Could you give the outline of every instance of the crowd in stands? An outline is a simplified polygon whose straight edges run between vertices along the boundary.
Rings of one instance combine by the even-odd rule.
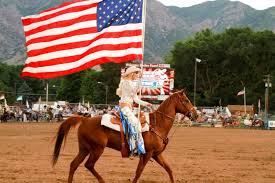
[[[64,105],[48,106],[48,107],[45,105],[37,110],[38,109],[35,110],[31,108],[26,108],[26,106],[21,107],[19,106],[11,106],[7,107],[3,106],[0,105],[0,116],[1,122],[14,121],[19,121],[26,122],[37,121],[35,122],[42,121],[62,121],[62,120],[67,118],[72,115],[76,114],[91,117],[104,114],[113,110],[113,106],[110,105],[106,106],[99,106],[93,105],[89,107],[82,105],[75,105],[67,104],[69,105]]]
[[[76,114],[91,117],[104,114],[109,113],[114,110],[114,105],[92,105],[90,106],[78,104],[67,104],[65,105],[56,105],[47,107],[45,105],[38,109],[28,108],[25,106],[0,106],[0,122],[14,121],[21,122],[19,121],[26,122],[53,121],[62,121],[67,118],[71,116]],[[221,124],[223,126],[238,126],[242,123],[248,126],[256,126],[254,125],[263,126],[263,121],[259,117],[246,115],[247,116],[242,116],[238,113],[232,114],[224,108],[220,107],[212,108],[202,108],[197,109],[199,116],[196,121],[192,121],[185,116],[177,113],[176,122],[178,123],[185,124],[188,126],[199,124],[209,124],[213,126],[217,124]]]

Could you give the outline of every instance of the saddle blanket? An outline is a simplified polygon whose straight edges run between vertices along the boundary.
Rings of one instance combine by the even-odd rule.
[[[115,117],[114,116],[110,114],[104,114],[102,117],[101,121],[101,125],[102,125],[106,127],[110,128],[116,131],[120,131],[120,126],[118,124],[114,124],[111,122],[111,118]],[[149,124],[147,123],[146,122],[143,128],[142,127],[142,132],[144,132],[149,131]],[[148,121],[147,118],[146,121]]]

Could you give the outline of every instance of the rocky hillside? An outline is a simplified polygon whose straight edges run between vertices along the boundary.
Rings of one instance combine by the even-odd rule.
[[[163,56],[168,53],[175,41],[183,39],[205,28],[209,28],[215,31],[222,31],[227,28],[234,27],[241,27],[248,26],[256,30],[268,29],[275,31],[275,8],[271,8],[262,11],[256,10],[246,5],[239,2],[232,2],[228,0],[221,0],[208,2],[198,5],[186,8],[171,7],[167,7],[155,0],[148,0],[148,8],[146,24],[145,62],[156,63],[162,62]],[[59,4],[68,0],[0,0],[0,62],[5,62],[11,64],[23,64],[26,56],[25,54],[24,37],[20,17],[36,13]]]

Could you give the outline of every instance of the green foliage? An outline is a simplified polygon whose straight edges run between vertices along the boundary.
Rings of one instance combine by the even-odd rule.
[[[265,89],[263,79],[265,74],[270,74],[275,78],[275,34],[271,31],[263,31],[255,32],[248,28],[236,28],[234,29],[228,29],[222,33],[214,33],[208,29],[199,32],[193,37],[191,37],[181,42],[177,42],[171,52],[166,58],[166,62],[170,63],[175,69],[175,86],[178,88],[186,88],[191,91],[190,96],[193,96],[194,82],[194,76],[195,58],[199,58],[203,61],[197,64],[197,94],[196,103],[199,105],[217,105],[220,98],[223,105],[232,104],[242,104],[243,97],[236,97],[238,91],[242,90],[245,85],[247,93],[247,103],[256,105],[259,98],[264,99],[264,95]],[[271,94],[271,108],[275,109],[274,98],[274,94]]]
[[[118,64],[112,63],[109,63],[102,65],[101,79],[99,81],[108,85],[108,101],[110,101],[110,103],[117,102],[119,98],[116,95],[116,90],[118,86],[120,81],[121,69],[125,64]]]
[[[80,91],[82,78],[84,74],[84,72],[80,72],[78,73],[72,74],[64,77],[61,82],[61,85],[58,90],[57,94],[57,98],[60,100],[65,100],[65,101],[77,103],[78,102],[81,100]]]
[[[46,85],[48,82],[49,97],[49,101],[58,100],[64,100],[70,102],[76,103],[81,102],[83,98],[91,104],[95,103],[99,103],[104,104],[106,95],[106,86],[108,90],[107,93],[108,103],[118,103],[118,98],[115,93],[116,89],[118,86],[120,79],[120,71],[122,64],[109,63],[101,65],[102,69],[101,71],[90,70],[90,69],[77,73],[63,77],[59,78],[44,80],[37,79],[31,78],[20,78],[19,76],[23,67],[24,66],[12,66],[5,64],[0,64],[0,92],[4,92],[9,104],[14,103],[16,99],[16,96],[23,95],[23,103],[27,98],[29,102],[36,102],[41,95],[43,101],[47,100],[46,99]]]
[[[108,103],[117,103],[118,98],[115,94],[116,89],[118,86],[120,79],[120,74],[121,64],[108,63],[101,65],[102,71],[88,70],[67,76],[62,79],[61,86],[58,91],[57,99],[64,100],[77,103],[83,99],[87,102],[88,101],[91,103],[98,103],[105,104],[106,96],[106,89],[107,91],[107,97]]]
[[[97,83],[99,80],[100,76],[100,72],[99,72],[92,70],[88,70],[86,71],[85,72],[85,77],[83,77],[82,84],[81,83],[80,93],[82,97],[84,97],[85,100],[90,102],[91,103],[104,103],[104,96],[105,96],[100,87],[100,90],[99,88],[99,84]]]

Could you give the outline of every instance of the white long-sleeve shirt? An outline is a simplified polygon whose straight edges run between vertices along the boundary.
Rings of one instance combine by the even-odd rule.
[[[148,106],[148,102],[142,101],[137,95],[137,88],[134,81],[129,80],[121,80],[119,87],[121,91],[121,98],[119,102],[124,103],[128,103],[132,105],[133,103],[134,102],[140,105],[146,106],[147,104]]]

